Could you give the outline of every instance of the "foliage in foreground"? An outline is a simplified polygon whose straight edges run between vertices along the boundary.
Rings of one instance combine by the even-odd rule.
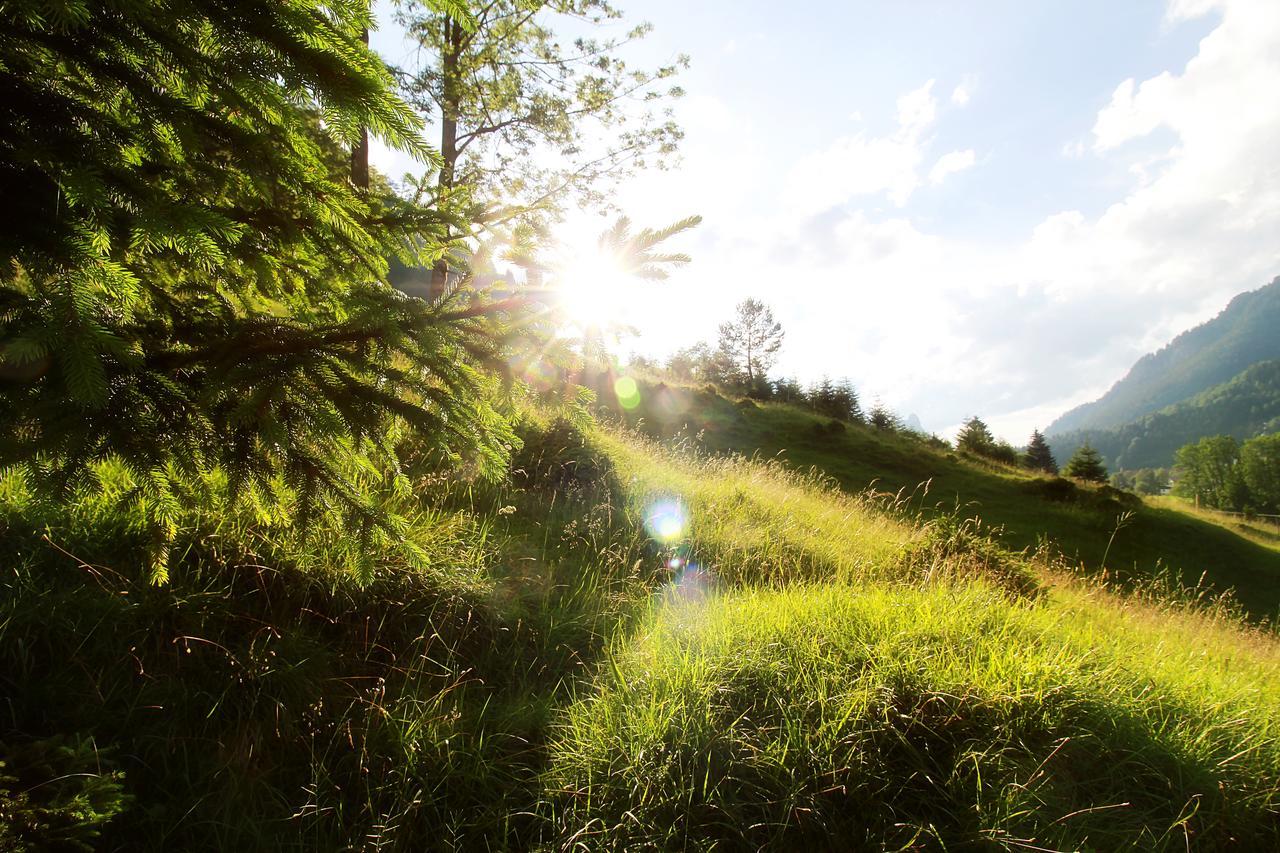
[[[594,692],[571,709],[555,750],[551,778],[560,791],[560,844],[675,849],[871,849],[992,844],[1041,849],[1182,849],[1187,846],[1269,849],[1280,842],[1280,694],[1275,647],[1231,649],[1207,659],[1195,647],[1205,637],[1117,619],[1105,639],[1089,612],[1068,612],[1056,604],[1018,605],[981,584],[942,584],[911,590],[831,585],[731,592],[707,601],[674,604],[656,612],[634,639],[618,647]]]
[[[12,561],[0,602],[0,718],[6,771],[21,781],[0,789],[23,813],[0,823],[39,848],[35,820],[105,849],[336,849],[365,844],[389,849],[615,847],[629,840],[742,838],[784,849],[826,830],[877,848],[925,828],[916,842],[1088,838],[1090,845],[1145,845],[1226,838],[1273,840],[1276,820],[1276,643],[1231,621],[1090,591],[994,546],[974,521],[916,523],[906,497],[841,494],[820,476],[739,458],[693,455],[631,436],[530,417],[506,484],[441,487],[439,473],[424,468],[393,507],[427,560],[409,564],[397,550],[374,550],[369,584],[326,567],[353,544],[338,515],[320,515],[307,537],[280,517],[229,504],[216,477],[182,517],[175,545],[181,568],[165,588],[148,583],[145,522],[94,491],[64,505],[46,504],[10,476],[0,491],[0,542]],[[655,506],[676,498],[687,512],[687,526],[659,543],[645,532]],[[1099,749],[1123,772],[1103,779],[1082,756]],[[689,558],[702,570],[670,570],[671,555]],[[621,804],[647,822],[619,824]],[[1176,811],[1199,791],[1196,814]],[[1075,806],[1093,811],[1060,820]]]
[[[398,522],[381,514],[367,480],[398,473],[397,440],[407,427],[431,450],[501,474],[512,433],[497,412],[485,368],[494,362],[495,332],[482,307],[453,298],[431,305],[401,297],[386,284],[387,258],[426,263],[444,253],[457,213],[441,204],[418,204],[352,180],[347,148],[366,130],[398,148],[429,159],[414,112],[393,93],[390,71],[359,36],[369,22],[369,3],[321,0],[246,5],[200,0],[49,3],[23,0],[5,4],[0,29],[0,186],[8,200],[0,250],[0,466],[23,465],[32,484],[61,499],[95,482],[96,465],[116,461],[130,468],[133,488],[118,495],[147,519],[155,578],[165,579],[186,485],[219,470],[229,476],[233,496],[260,503],[281,502],[275,481],[285,480],[301,518],[317,507],[342,506],[353,537],[396,539]]]

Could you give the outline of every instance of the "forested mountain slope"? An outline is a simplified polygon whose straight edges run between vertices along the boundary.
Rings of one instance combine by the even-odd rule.
[[[1234,377],[1255,363],[1280,357],[1280,277],[1265,287],[1239,295],[1214,319],[1180,335],[1165,347],[1140,359],[1123,378],[1099,399],[1071,410],[1052,423],[1045,432],[1051,437],[1075,430],[1116,428],[1192,397]]]
[[[1253,365],[1229,381],[1201,393],[1192,398],[1117,428],[1075,430],[1051,437],[1050,443],[1056,458],[1067,459],[1086,441],[1100,451],[1110,470],[1166,467],[1172,465],[1175,451],[1182,446],[1210,435],[1226,434],[1242,440],[1280,430],[1280,360],[1270,360]]]

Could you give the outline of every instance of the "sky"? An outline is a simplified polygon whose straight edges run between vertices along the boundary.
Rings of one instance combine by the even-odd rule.
[[[968,415],[980,415],[997,435],[1019,445],[1067,409],[1102,395],[1141,356],[1218,313],[1234,295],[1266,284],[1280,273],[1280,5],[1274,0],[1156,0],[819,2],[786,7],[754,0],[618,0],[629,22],[650,21],[655,29],[629,57],[651,68],[683,52],[691,57],[675,112],[686,133],[678,166],[644,174],[620,187],[614,202],[640,225],[662,225],[696,212],[704,223],[672,244],[694,259],[662,284],[636,283],[626,319],[641,332],[623,348],[657,358],[699,340],[715,341],[717,325],[747,296],[768,303],[787,333],[773,376],[851,378],[866,404],[876,399],[948,437]],[[390,63],[413,67],[414,52],[380,0],[373,43]],[[397,176],[408,162],[375,144],[374,165]],[[608,223],[582,215],[565,224],[565,235],[586,235]]]

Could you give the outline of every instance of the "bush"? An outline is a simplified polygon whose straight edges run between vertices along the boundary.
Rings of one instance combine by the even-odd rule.
[[[92,739],[76,736],[51,738],[23,743],[0,742],[0,849],[17,853],[35,853],[48,850],[92,851],[103,826],[126,808],[131,798],[124,793],[123,775],[94,745]]]
[[[611,461],[590,444],[580,428],[562,416],[545,425],[528,420],[517,426],[516,434],[522,444],[512,458],[513,479],[518,485],[545,493],[560,492],[569,497],[580,497],[601,491],[610,495],[619,495],[620,487]]]

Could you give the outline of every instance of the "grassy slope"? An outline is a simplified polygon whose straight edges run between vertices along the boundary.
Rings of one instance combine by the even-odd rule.
[[[876,502],[832,492],[776,466],[674,457],[655,445],[608,436],[603,441],[640,511],[656,496],[683,495],[690,510],[687,544],[711,570],[713,593],[677,577],[637,630],[616,645],[594,688],[568,711],[564,731],[554,744],[549,783],[561,792],[556,822],[562,843],[692,849],[845,848],[996,843],[1012,847],[1169,849],[1186,845],[1271,844],[1280,839],[1280,649],[1272,636],[1242,629],[1228,618],[1199,615],[1091,587],[1040,564],[1038,589],[1011,595],[998,568],[966,548],[928,548],[925,559],[908,558],[947,524],[913,528],[900,519],[854,536],[848,531],[874,518]],[[740,529],[724,522],[724,506],[736,502],[746,507],[768,552],[739,548]],[[808,555],[795,582],[780,585],[759,567],[795,550]],[[876,570],[848,572],[868,556]]]
[[[0,778],[0,847],[13,846],[14,798],[29,795],[92,842],[83,804],[90,782],[110,780],[133,800],[98,806],[101,849],[503,848],[615,848],[627,841],[698,847],[830,847],[980,843],[1155,847],[1280,844],[1280,654],[1274,637],[1235,623],[1093,588],[985,543],[973,526],[943,515],[922,526],[891,501],[843,492],[783,465],[691,457],[627,435],[532,422],[509,484],[448,487],[428,473],[417,482],[410,534],[432,560],[424,569],[377,557],[370,587],[324,570],[326,548],[345,547],[342,531],[318,519],[309,539],[228,510],[212,487],[205,510],[181,520],[182,562],[166,589],[148,585],[146,543],[133,519],[99,500],[44,507],[10,479],[0,489],[0,539],[13,563],[0,603],[0,754],[18,783]],[[660,543],[644,532],[656,502],[678,500],[686,523]],[[667,569],[674,554],[700,567]]]
[[[1256,617],[1275,617],[1280,608],[1280,550],[1257,537],[1243,539],[1236,532],[1165,501],[1128,505],[1078,489],[1073,500],[1054,500],[1046,490],[1047,479],[930,447],[918,441],[855,426],[836,433],[815,430],[828,420],[788,405],[735,403],[707,393],[674,387],[656,392],[647,385],[652,406],[647,404],[630,416],[670,430],[686,422],[702,432],[706,449],[782,458],[796,468],[818,467],[847,490],[858,492],[872,485],[881,491],[915,493],[918,506],[928,511],[953,511],[959,505],[988,524],[1003,527],[1003,541],[1015,549],[1034,548],[1046,535],[1071,559],[1095,571],[1104,567],[1116,574],[1149,577],[1171,569],[1185,585],[1196,585],[1202,576],[1218,590],[1232,588],[1240,602]],[[1134,514],[1117,533],[1118,516],[1132,507]],[[928,480],[927,498],[917,489]]]

